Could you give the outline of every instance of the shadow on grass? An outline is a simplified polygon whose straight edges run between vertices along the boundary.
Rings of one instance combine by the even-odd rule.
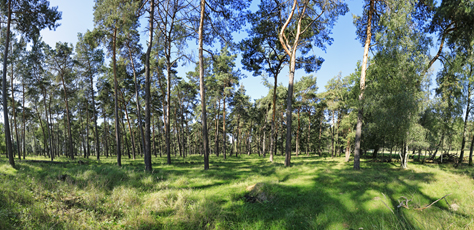
[[[154,184],[164,181],[172,182],[179,178],[197,178],[210,183],[190,184],[187,188],[203,190],[224,186],[258,175],[264,177],[276,177],[279,181],[270,183],[267,202],[247,203],[243,193],[236,192],[229,200],[223,200],[222,196],[212,195],[197,206],[192,213],[186,214],[195,216],[178,220],[171,225],[163,227],[161,219],[157,219],[159,227],[177,229],[210,228],[222,225],[226,228],[233,229],[355,229],[361,228],[368,229],[416,229],[417,225],[404,209],[394,210],[394,214],[379,201],[374,200],[374,197],[386,197],[389,204],[393,207],[399,206],[398,197],[417,193],[425,200],[432,201],[438,199],[424,194],[418,184],[431,182],[435,179],[433,173],[415,173],[409,170],[401,170],[388,163],[364,162],[362,171],[352,171],[352,164],[330,159],[303,156],[292,158],[293,168],[284,168],[281,159],[277,157],[274,164],[265,159],[254,156],[229,157],[225,160],[211,156],[211,170],[203,171],[201,156],[191,156],[184,159],[174,159],[172,166],[163,163],[165,159],[153,158],[154,173],[143,173],[144,165],[142,159],[132,160],[125,160],[121,168],[112,163],[103,162],[97,163],[93,160],[87,160],[87,165],[69,164],[65,166],[61,165],[35,164],[21,163],[19,174],[35,174],[45,181],[50,180],[57,181],[58,176],[67,174],[74,180],[70,182],[79,188],[85,188],[91,181],[103,185],[102,189],[109,194],[117,187],[121,186],[146,192],[155,189]],[[169,217],[175,214],[171,209],[152,214],[157,218],[161,216]],[[145,182],[148,177],[152,177],[152,182]],[[301,177],[308,179],[298,184]],[[378,223],[372,223],[372,219],[377,219]],[[439,209],[447,210],[442,204]],[[147,225],[142,228],[154,228]],[[177,186],[173,188],[179,189],[184,188]],[[66,183],[60,180],[56,183]]]

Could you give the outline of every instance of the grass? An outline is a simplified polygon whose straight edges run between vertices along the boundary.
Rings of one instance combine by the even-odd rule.
[[[301,156],[292,158],[292,167],[283,167],[283,157],[277,155],[274,163],[255,155],[249,156],[243,155],[237,158],[229,157],[226,161],[211,155],[211,170],[203,171],[202,157],[173,158],[173,165],[165,165],[166,158],[153,158],[154,173],[144,173],[143,159],[134,160],[123,158],[122,167],[115,166],[115,158],[102,159],[100,163],[86,159],[87,165],[37,163],[16,161],[17,169],[10,168],[5,157],[0,158],[0,229],[363,229],[474,229],[474,169],[465,165],[456,169],[448,164],[418,164],[410,161],[408,170],[402,170],[393,163],[372,162],[368,159],[362,159],[362,171],[352,171],[352,163],[345,163],[342,158],[326,158]],[[403,196],[410,200],[408,208],[397,208]],[[423,211],[416,210],[446,195],[451,194]],[[261,183],[258,191],[248,192],[245,187]],[[249,202],[248,196],[258,196],[263,199],[254,199]],[[63,157],[57,161],[69,161]],[[48,160],[38,157],[34,160]]]

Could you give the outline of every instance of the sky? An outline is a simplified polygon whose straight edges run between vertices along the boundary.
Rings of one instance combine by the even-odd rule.
[[[355,27],[352,22],[353,20],[353,15],[361,15],[363,0],[348,0],[349,12],[339,18],[332,31],[333,44],[327,47],[326,52],[318,49],[314,49],[315,54],[325,59],[320,70],[314,73],[307,74],[303,71],[297,71],[295,75],[295,81],[298,81],[302,76],[306,76],[311,74],[317,77],[318,92],[324,92],[327,81],[341,73],[343,77],[348,75],[354,72],[357,61],[362,59],[363,53],[363,49],[362,45],[356,38]],[[50,0],[50,6],[57,6],[62,15],[61,25],[54,31],[44,30],[42,32],[43,40],[54,48],[56,42],[65,42],[72,43],[75,47],[78,33],[85,33],[88,29],[92,30],[94,26],[93,19],[93,12],[94,0]],[[250,95],[251,99],[258,99],[268,94],[268,89],[262,83],[262,77],[253,77],[252,73],[242,70],[239,57],[237,61],[237,66],[246,77],[241,80],[241,84],[245,87],[247,95]],[[186,72],[194,69],[194,64],[190,65],[178,67],[178,76],[184,77]],[[288,85],[288,70],[284,69],[279,77],[279,82],[286,86]],[[246,32],[241,32],[233,38],[237,41],[246,35]],[[144,27],[141,32],[142,41],[146,40],[146,32]],[[256,9],[257,3],[253,3],[252,7]],[[195,46],[190,46],[189,49],[194,49]],[[271,78],[269,82],[273,82],[273,78]]]

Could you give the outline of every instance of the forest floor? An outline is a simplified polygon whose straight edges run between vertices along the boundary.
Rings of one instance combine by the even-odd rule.
[[[463,165],[456,169],[450,164],[421,164],[410,161],[406,170],[399,169],[399,164],[375,162],[370,159],[362,159],[360,172],[352,170],[352,162],[346,163],[343,158],[308,156],[292,157],[292,167],[284,168],[282,156],[276,156],[274,164],[257,155],[222,158],[212,155],[210,169],[204,172],[202,157],[172,158],[172,165],[166,165],[166,158],[153,158],[153,173],[145,173],[143,159],[122,158],[122,167],[116,166],[116,158],[102,158],[99,164],[93,157],[89,159],[78,158],[67,164],[56,164],[20,161],[16,160],[16,169],[9,166],[8,161],[3,155],[0,159],[0,229],[474,229],[474,167]],[[48,160],[47,158],[35,157],[26,160]],[[441,198],[447,196],[427,208],[423,208]],[[65,157],[56,160],[69,162]],[[77,164],[78,159],[87,164]]]

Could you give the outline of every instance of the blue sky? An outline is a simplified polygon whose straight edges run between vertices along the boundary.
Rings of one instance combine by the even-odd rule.
[[[325,89],[326,82],[341,72],[342,76],[346,76],[353,72],[356,66],[357,61],[362,59],[363,53],[363,48],[360,42],[356,40],[355,27],[352,22],[354,15],[361,15],[363,0],[348,0],[349,11],[346,15],[339,18],[332,31],[333,44],[327,47],[326,52],[316,49],[314,50],[315,54],[325,59],[324,63],[319,71],[315,73],[309,73],[317,76],[317,84],[319,88],[319,92],[323,92]],[[77,41],[77,34],[86,32],[93,29],[93,12],[94,0],[50,0],[50,6],[58,6],[58,10],[62,12],[61,26],[54,31],[50,31],[46,30],[42,31],[44,41],[54,47],[55,43],[59,41],[72,43],[74,46]],[[241,70],[247,77],[241,80],[241,84],[245,86],[247,93],[252,99],[256,99],[260,98],[268,93],[268,89],[263,86],[261,77],[253,77],[251,73]],[[288,86],[288,71],[284,69],[279,78],[279,82]],[[188,71],[194,68],[194,64],[178,68],[178,75],[183,76]],[[301,76],[310,75],[301,71],[297,71],[295,79],[297,81]],[[234,39],[237,40],[241,37],[245,36],[246,32],[242,32],[236,35]],[[141,34],[143,42],[147,37],[144,29]],[[237,67],[241,69],[240,58],[237,62]],[[273,83],[273,77],[269,80]],[[253,6],[258,5],[254,2]],[[195,46],[190,46],[191,49]]]

